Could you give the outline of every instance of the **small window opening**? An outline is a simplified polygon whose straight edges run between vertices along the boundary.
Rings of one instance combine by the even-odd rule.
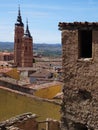
[[[80,99],[84,101],[85,100],[90,99],[91,101],[92,97],[91,92],[88,91],[84,89],[85,90],[79,89],[78,93],[78,97],[80,97]]]
[[[18,62],[17,65],[18,66],[21,64]]]
[[[27,51],[27,46],[25,46],[25,51]]]
[[[17,43],[21,42],[19,41],[21,40],[17,39]]]
[[[91,58],[92,56],[92,30],[79,30],[78,35],[79,33],[78,39],[79,37],[79,58]]]
[[[5,54],[4,59],[4,61],[7,61],[7,56]]]
[[[87,126],[83,124],[79,123],[75,123],[74,126],[75,130],[88,130]]]

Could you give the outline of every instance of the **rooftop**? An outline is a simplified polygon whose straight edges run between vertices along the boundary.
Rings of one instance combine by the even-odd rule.
[[[68,22],[70,23],[64,22],[59,22],[59,26],[58,24],[59,28],[59,30],[78,30],[76,29],[81,30],[98,30],[98,22]]]

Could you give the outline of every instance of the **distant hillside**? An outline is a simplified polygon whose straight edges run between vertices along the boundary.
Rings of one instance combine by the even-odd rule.
[[[62,51],[61,48],[61,44],[49,44],[41,43],[38,43],[34,44],[33,48],[34,52],[35,52],[44,56],[55,56],[53,57],[57,56],[55,57],[61,56]],[[10,52],[11,51],[13,51],[14,45],[14,43],[12,42],[0,42],[0,51],[2,51],[6,50]]]
[[[12,51],[14,46],[13,42],[0,42],[0,51],[9,50],[7,51]]]

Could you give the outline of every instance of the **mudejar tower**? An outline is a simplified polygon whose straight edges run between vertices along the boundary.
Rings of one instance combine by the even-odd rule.
[[[32,63],[33,59],[33,47],[32,43],[33,45],[33,40],[29,30],[28,23],[27,24],[26,30],[24,34],[24,25],[22,21],[21,13],[20,12],[20,7],[18,11],[17,22],[15,23],[15,27],[14,42],[14,64],[18,67],[32,67],[33,65],[33,61]]]

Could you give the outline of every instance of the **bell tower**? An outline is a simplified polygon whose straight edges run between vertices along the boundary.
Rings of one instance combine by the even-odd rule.
[[[32,67],[33,65],[33,39],[30,33],[28,25],[28,21],[27,20],[26,30],[23,37],[22,38],[22,56],[21,54],[22,58],[22,67]]]
[[[23,24],[20,10],[20,6],[18,10],[17,22],[15,24],[15,28],[14,41],[14,62],[16,66],[21,67],[22,61],[21,55],[22,47],[22,38],[24,34],[24,24]]]

